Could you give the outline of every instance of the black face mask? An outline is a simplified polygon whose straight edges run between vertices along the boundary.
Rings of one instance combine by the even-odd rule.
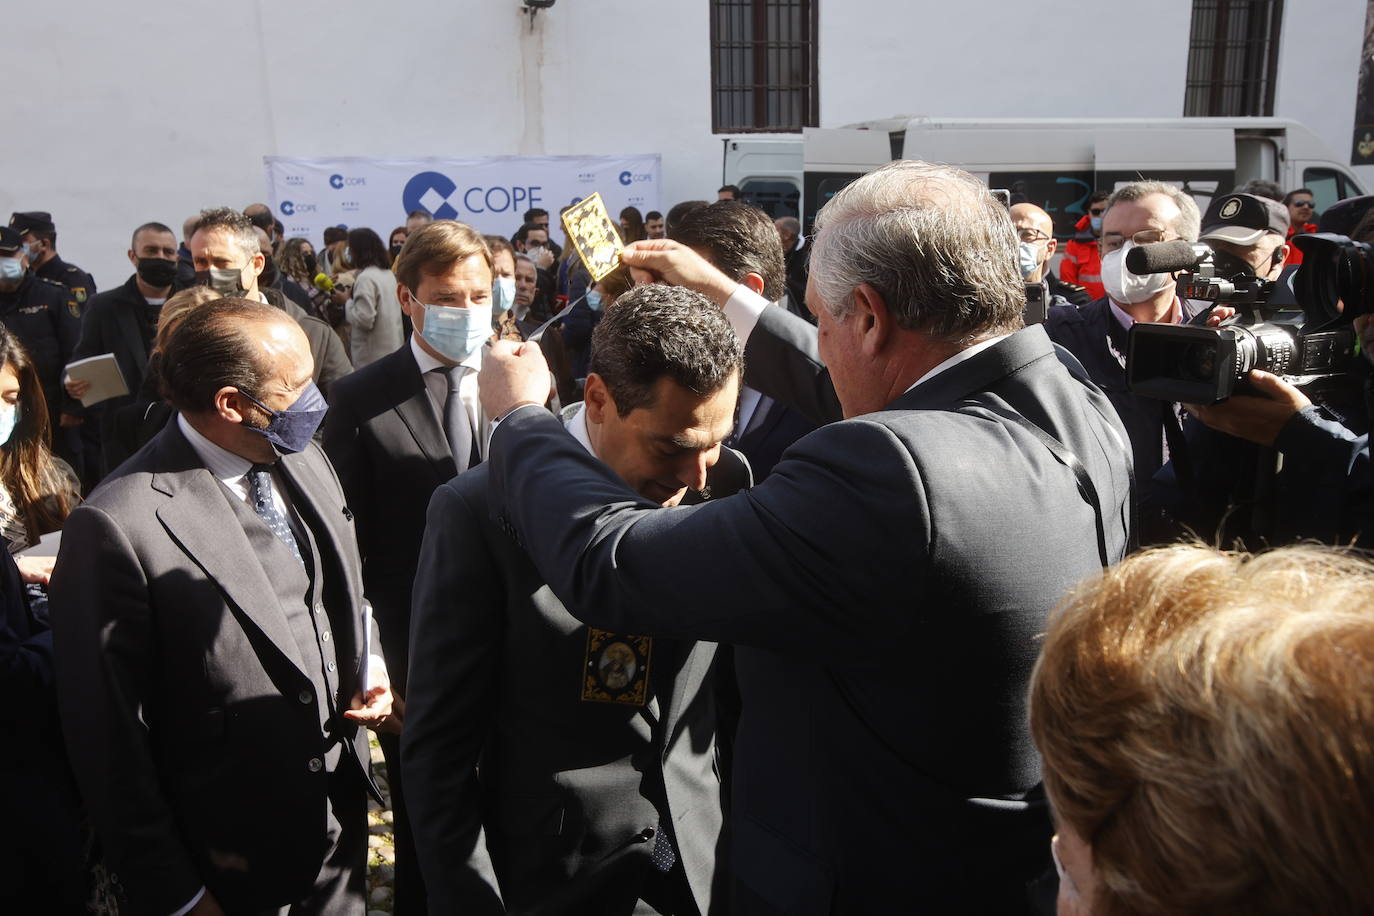
[[[154,288],[161,289],[172,285],[176,279],[178,270],[177,262],[158,257],[138,258],[137,265],[137,275],[145,283]]]
[[[404,245],[392,245],[390,248],[390,253],[394,261],[397,256],[398,257]]]
[[[318,270],[317,260],[316,256],[313,252],[303,256],[304,266],[312,281]]]

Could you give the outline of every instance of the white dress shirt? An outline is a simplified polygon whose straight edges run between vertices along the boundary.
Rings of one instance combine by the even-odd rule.
[[[480,346],[457,366],[457,370],[463,373],[459,381],[459,396],[463,403],[473,431],[473,436],[482,460],[487,459],[490,434],[490,421],[482,412],[477,378],[482,362],[485,347]],[[448,394],[447,381],[444,372],[434,371],[449,369],[448,365],[430,354],[419,345],[417,335],[413,333],[410,340],[410,346],[442,425],[442,419],[445,415]]]

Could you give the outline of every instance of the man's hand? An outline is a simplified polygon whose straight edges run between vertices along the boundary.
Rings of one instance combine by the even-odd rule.
[[[89,390],[92,383],[88,380],[78,380],[68,377],[65,381],[64,385],[65,389],[69,395],[76,399],[81,399]]]
[[[691,289],[704,295],[722,307],[740,284],[731,280],[692,249],[671,240],[661,239],[635,242],[621,251],[621,261],[630,268],[632,277],[637,285],[660,282]]]
[[[50,581],[51,574],[55,564],[56,557],[50,556],[23,556],[14,558],[24,583],[47,586]]]
[[[356,693],[351,701],[350,708],[342,713],[345,718],[379,732],[389,732],[399,734],[401,729],[401,717],[395,707],[395,699],[390,688],[389,679],[384,660],[375,654],[369,657],[369,688],[366,693]]]
[[[555,259],[552,251],[548,248],[540,248],[533,260],[538,268],[548,270],[554,263]]]
[[[1185,405],[1189,412],[1213,429],[1264,446],[1272,446],[1283,427],[1301,410],[1311,405],[1311,401],[1297,388],[1271,373],[1252,369],[1247,379],[1263,397],[1234,396],[1224,402],[1209,406]]]
[[[60,427],[73,427],[81,425],[84,421],[84,417],[66,413],[60,413],[59,422]]]
[[[332,304],[342,307],[346,304],[350,297],[351,288],[347,289],[340,287],[336,287],[329,292],[329,297]]]
[[[494,419],[523,404],[543,405],[549,396],[550,371],[538,343],[520,343],[513,341],[500,340],[493,343],[483,356],[478,382],[481,404],[487,416]]]

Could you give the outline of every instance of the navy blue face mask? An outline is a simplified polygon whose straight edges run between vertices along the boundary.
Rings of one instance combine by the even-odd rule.
[[[328,410],[328,403],[312,380],[306,386],[296,401],[288,407],[280,411],[273,411],[245,392],[240,391],[243,396],[270,415],[271,419],[266,428],[246,427],[264,436],[280,454],[299,453],[307,447]]]

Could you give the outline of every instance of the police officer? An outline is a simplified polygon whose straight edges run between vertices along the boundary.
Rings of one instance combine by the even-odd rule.
[[[54,451],[79,471],[79,439],[74,428],[82,422],[80,403],[65,397],[62,385],[64,371],[79,340],[81,327],[80,308],[73,292],[63,285],[43,278],[30,268],[21,232],[13,227],[2,227],[0,231],[0,321],[17,336],[34,362],[47,403],[53,430]]]
[[[56,231],[50,213],[41,211],[13,212],[9,225],[21,233],[31,269],[38,277],[62,284],[71,290],[79,309],[83,309],[87,300],[95,295],[97,291],[93,278],[82,269],[62,259],[56,252]]]

